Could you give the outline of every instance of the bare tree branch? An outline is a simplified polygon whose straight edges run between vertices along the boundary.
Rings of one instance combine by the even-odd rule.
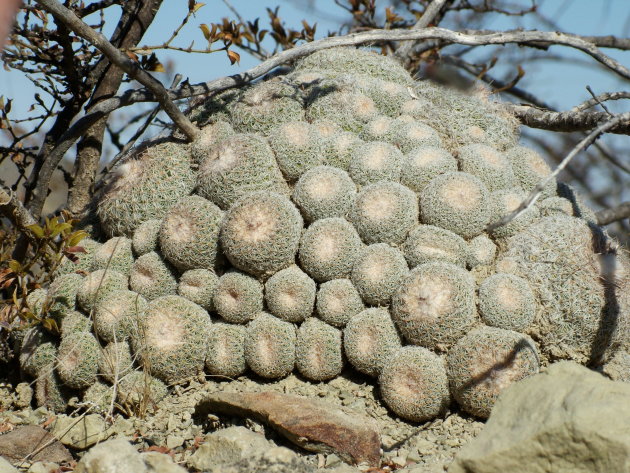
[[[592,129],[599,124],[609,119],[610,115],[605,112],[577,112],[571,111],[557,112],[526,105],[517,105],[505,104],[522,123],[530,127],[562,132],[585,131]],[[607,132],[619,134],[630,134],[630,122],[619,121]]]
[[[590,42],[598,47],[615,49],[622,50],[630,50],[630,38],[621,38],[610,35],[605,36],[581,36],[583,40]]]
[[[91,198],[90,188],[93,184],[101,157],[104,134],[106,123],[108,117],[104,117],[93,125],[82,137],[77,146],[77,155],[74,168],[74,179],[68,190],[68,209],[74,216],[80,216],[88,204]],[[137,45],[153,21],[163,0],[150,0],[146,1],[128,0],[123,5],[123,13],[113,34],[111,42],[116,48],[124,48]],[[102,71],[95,79],[90,101],[85,108],[89,111],[94,104],[115,94],[118,90],[123,78],[123,71],[111,63],[104,55],[94,69]]]
[[[625,202],[613,208],[605,209],[601,210],[596,213],[597,221],[598,225],[604,226],[614,222],[628,218],[630,218],[630,202]]]
[[[27,209],[23,205],[16,195],[11,189],[0,183],[0,211],[3,215],[14,223],[18,228],[23,229],[27,226],[37,223],[35,219]]]
[[[567,46],[583,51],[605,65],[609,64],[612,70],[623,77],[630,79],[630,70],[576,35],[535,31],[515,31],[484,33],[479,35],[459,33],[441,28],[428,28],[420,30],[374,30],[342,36],[328,37],[286,50],[242,73],[229,76],[198,84],[181,86],[170,94],[171,99],[175,100],[188,98],[194,96],[214,93],[245,84],[265,75],[275,68],[322,50],[337,47],[354,46],[381,41],[399,41],[437,39],[453,44],[476,45],[507,44],[511,43],[524,44],[534,44],[545,42]],[[144,89],[132,91],[103,103],[102,112],[139,102],[156,101],[151,92]]]
[[[578,105],[570,110],[576,112],[583,111],[588,109],[605,101],[625,99],[630,99],[630,92],[618,91],[620,92],[609,92],[601,94]]]
[[[534,95],[525,90],[515,86],[511,86],[507,83],[492,76],[475,66],[454,55],[442,56],[442,61],[448,64],[452,64],[460,68],[489,85],[494,89],[499,89],[504,92],[526,101],[540,108],[545,109],[554,110],[551,106]]]
[[[428,5],[420,18],[412,28],[415,30],[426,28],[437,18],[443,8],[449,0],[432,0],[432,2]],[[404,65],[409,61],[415,42],[409,41],[403,44],[395,50],[395,55]]]
[[[580,152],[585,149],[597,140],[600,136],[616,126],[619,123],[630,120],[630,112],[626,112],[615,116],[599,126],[578,143],[558,165],[552,173],[536,185],[525,200],[513,211],[499,220],[487,226],[486,231],[491,232],[495,229],[509,223],[520,215],[537,201],[546,186],[551,180],[556,178],[561,171],[564,170],[571,160]]]
[[[39,5],[64,24],[77,35],[87,40],[102,52],[113,63],[150,90],[176,125],[181,129],[188,138],[192,140],[199,131],[181,111],[171,99],[167,91],[162,84],[114,46],[101,34],[92,29],[81,20],[70,10],[55,0],[36,0]]]

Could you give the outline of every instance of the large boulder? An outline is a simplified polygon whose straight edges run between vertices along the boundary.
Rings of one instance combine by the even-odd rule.
[[[601,375],[573,362],[564,361],[551,365],[546,371],[519,382],[506,389],[499,398],[485,427],[479,437],[462,449],[449,469],[449,473],[499,473],[517,471],[521,473],[563,472],[580,473],[630,472],[630,384],[608,380]]]

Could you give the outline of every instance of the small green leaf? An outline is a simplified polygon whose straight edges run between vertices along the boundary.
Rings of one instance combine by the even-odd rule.
[[[17,261],[12,259],[8,263],[8,265],[12,272],[18,274],[20,273],[22,269],[22,265]]]
[[[28,229],[38,238],[44,238],[44,229],[38,224],[32,224],[25,227]]]
[[[53,226],[51,233],[51,237],[55,237],[61,233],[66,232],[66,231],[71,229],[72,227],[69,223],[65,222],[61,223],[59,223]]]
[[[85,238],[88,236],[88,233],[82,230],[78,230],[69,235],[66,241],[66,245],[69,247],[73,247],[75,246]]]

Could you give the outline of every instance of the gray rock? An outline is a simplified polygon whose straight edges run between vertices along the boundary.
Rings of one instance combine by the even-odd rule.
[[[32,402],[34,392],[29,383],[20,383],[15,387],[16,399],[14,403],[16,408],[28,408]]]
[[[147,473],[148,469],[140,454],[126,440],[120,439],[114,439],[102,443],[90,449],[79,462],[73,473]]]
[[[206,437],[206,440],[192,456],[188,460],[188,465],[199,470],[220,471],[215,469],[218,465],[228,465],[238,462],[247,456],[252,456],[268,449],[272,446],[262,435],[254,433],[243,427],[231,427],[217,431]]]
[[[523,473],[563,472],[582,473],[630,472],[630,384],[611,381],[599,374],[572,362],[560,362],[552,365],[544,372],[516,383],[505,390],[500,396],[483,431],[476,439],[462,449],[449,469],[449,473],[494,473],[516,471]]]
[[[58,472],[59,464],[52,462],[43,461],[39,462],[39,461],[34,463],[28,468],[27,473],[54,473]]]
[[[12,466],[4,457],[0,456],[0,473],[19,473],[17,469]]]
[[[601,372],[614,381],[621,381],[630,383],[630,353],[624,350],[618,350],[609,361],[600,368]]]
[[[327,473],[357,473],[361,472],[361,470],[355,467],[353,467],[347,464],[342,464],[340,465],[335,467],[331,469],[326,470],[322,470],[320,471],[325,471]]]
[[[307,464],[294,452],[284,447],[273,447],[262,453],[246,457],[237,463],[213,471],[220,473],[316,473],[316,468]]]
[[[99,414],[89,414],[80,419],[75,418],[65,415],[58,415],[52,426],[51,433],[63,444],[72,448],[79,449],[85,449],[97,443],[105,440],[115,433],[114,429],[107,425],[104,419]]]
[[[147,473],[187,473],[187,470],[181,466],[177,465],[169,455],[157,452],[144,452],[140,454],[140,456],[144,462],[147,468]]]
[[[181,436],[175,435],[168,435],[166,438],[166,444],[167,448],[172,449],[174,449],[183,445],[185,441],[185,438]]]
[[[16,464],[20,463],[25,459],[32,462],[45,461],[61,463],[71,461],[72,457],[69,451],[58,441],[44,429],[35,425],[27,425],[19,427],[12,431],[0,436],[0,456]]]

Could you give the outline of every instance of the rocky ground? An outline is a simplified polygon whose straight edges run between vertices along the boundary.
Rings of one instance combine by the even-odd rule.
[[[0,414],[0,433],[10,432],[24,425],[40,425],[59,435],[67,431],[60,441],[68,447],[74,460],[80,460],[90,446],[107,438],[122,437],[130,441],[140,451],[152,451],[168,454],[175,462],[194,472],[195,461],[190,459],[211,433],[226,427],[239,426],[263,435],[269,442],[260,446],[260,450],[267,450],[274,445],[287,448],[296,453],[309,469],[327,471],[381,471],[368,465],[351,467],[342,461],[338,454],[309,452],[294,445],[268,426],[250,418],[196,413],[196,405],[209,394],[220,392],[255,393],[265,391],[303,396],[307,398],[324,400],[359,419],[364,415],[374,420],[381,435],[381,470],[415,473],[444,472],[460,448],[481,432],[484,423],[459,412],[447,412],[443,417],[424,424],[415,424],[403,421],[393,416],[378,399],[378,391],[370,381],[353,373],[348,373],[327,383],[316,384],[305,381],[294,375],[275,382],[265,382],[245,377],[235,380],[208,379],[176,387],[144,417],[88,413],[84,419],[77,422],[79,415],[85,411],[85,405],[72,416],[56,415],[43,408],[32,409],[31,404],[32,390],[25,382],[14,387],[6,383],[0,385],[0,396],[4,410]],[[42,465],[25,462],[19,468],[31,471],[54,471],[55,463],[44,470]],[[250,451],[248,455],[253,456],[263,452]],[[246,471],[252,465],[241,465]]]
[[[396,473],[482,473],[511,472],[630,473],[630,383],[611,380],[574,362],[558,362],[506,388],[499,396],[486,423],[457,412],[448,412],[438,419],[421,425],[405,422],[392,416],[378,399],[378,392],[368,380],[350,372],[328,383],[314,384],[293,376],[271,383],[245,377],[236,380],[214,379],[199,380],[173,388],[169,395],[154,405],[142,403],[132,415],[92,412],[90,406],[74,401],[74,414],[61,416],[42,408],[32,409],[33,389],[27,384],[0,383],[0,473],[59,473],[69,471],[77,473],[177,473],[196,472],[221,473]]]

